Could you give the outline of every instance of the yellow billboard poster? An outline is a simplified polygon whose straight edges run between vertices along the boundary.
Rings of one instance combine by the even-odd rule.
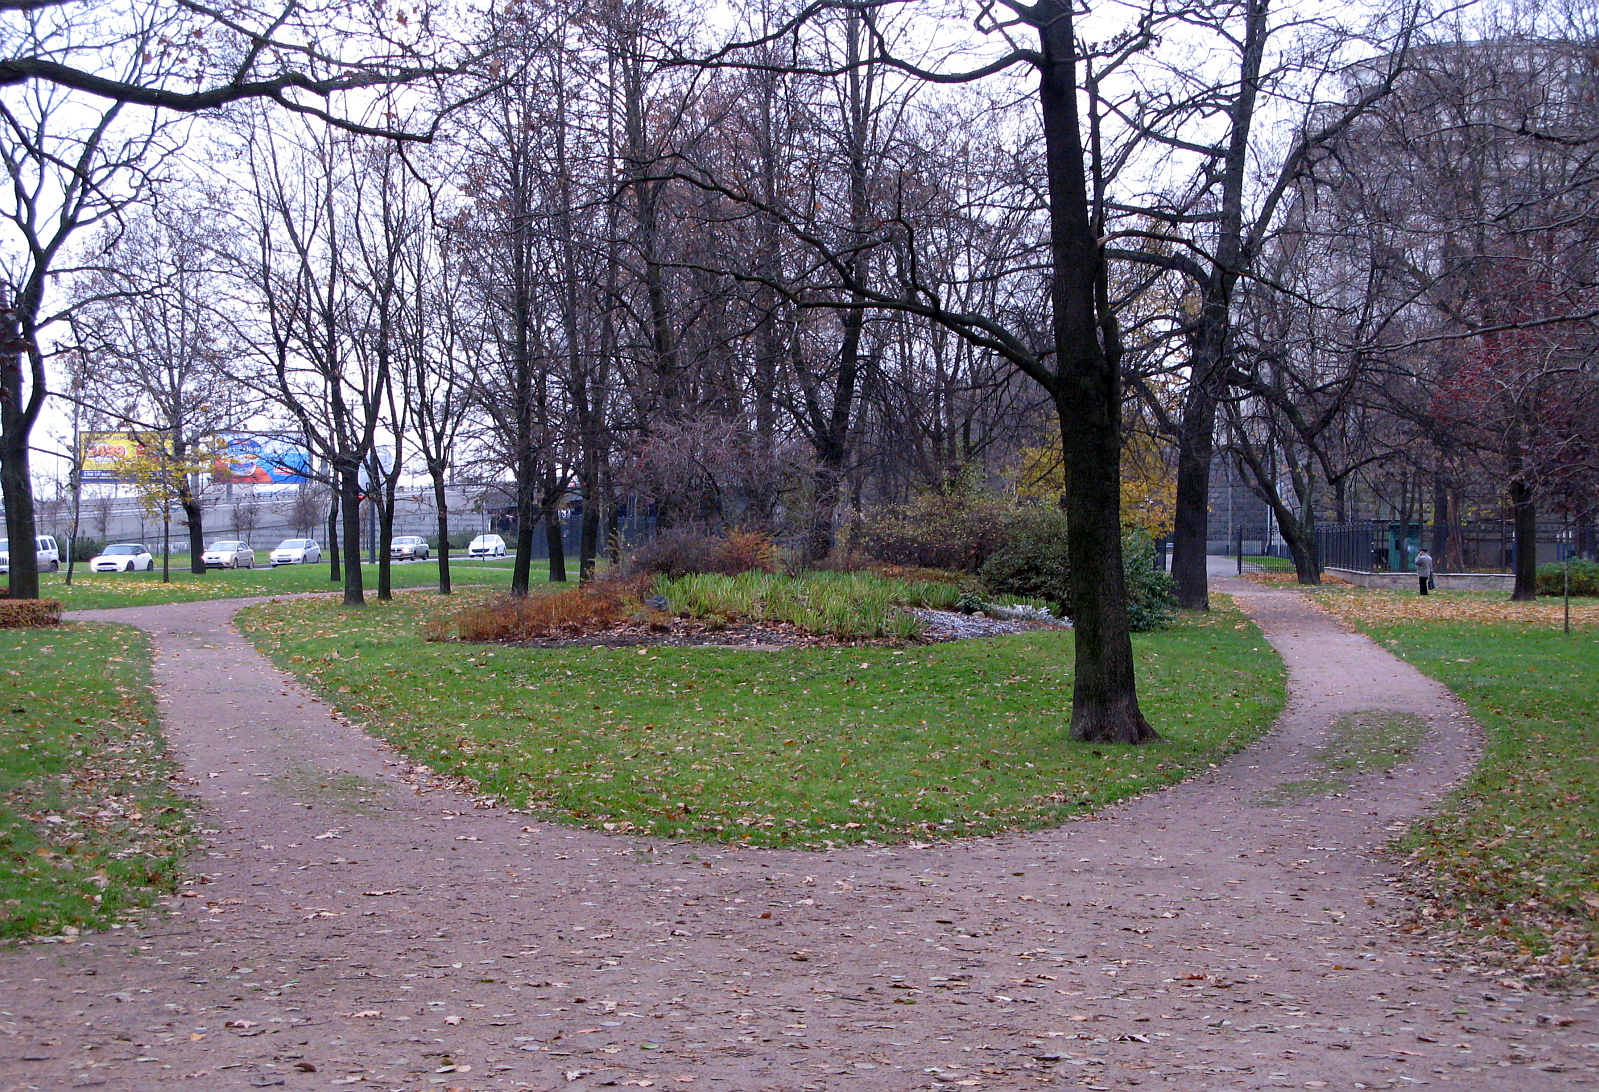
[[[104,483],[121,482],[126,480],[120,468],[149,448],[165,444],[164,437],[153,433],[121,432],[88,432],[80,436],[80,451],[82,462],[81,480],[86,483]]]

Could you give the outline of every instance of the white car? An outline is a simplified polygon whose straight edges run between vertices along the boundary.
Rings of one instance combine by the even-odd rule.
[[[269,554],[272,567],[288,564],[307,564],[319,562],[321,555],[319,546],[313,539],[286,539]]]
[[[397,536],[391,540],[390,549],[390,558],[395,559],[426,560],[429,556],[429,548],[426,539],[420,536]]]
[[[59,548],[55,537],[47,535],[38,535],[36,539],[36,569],[41,572],[56,572],[59,568]],[[0,573],[9,573],[9,539],[0,538]]]
[[[478,536],[471,541],[468,548],[469,557],[506,557],[506,545],[504,539],[498,534],[484,534]]]
[[[120,572],[153,571],[153,557],[145,544],[129,543],[109,544],[102,553],[90,559],[89,568],[91,572]]]
[[[201,557],[205,568],[237,568],[241,567],[253,569],[254,551],[246,542],[229,540],[213,543]]]

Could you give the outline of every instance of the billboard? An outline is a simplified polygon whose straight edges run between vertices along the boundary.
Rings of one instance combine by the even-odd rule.
[[[126,431],[122,432],[85,432],[80,437],[80,454],[82,462],[81,480],[85,483],[105,483],[124,482],[129,479],[118,469],[121,464],[164,442],[158,434]]]
[[[312,463],[310,452],[293,437],[260,433],[226,433],[219,436],[221,451],[213,466],[212,481],[219,484],[290,485],[308,481]]]

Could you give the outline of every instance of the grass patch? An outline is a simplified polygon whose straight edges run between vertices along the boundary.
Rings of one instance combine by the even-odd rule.
[[[294,798],[294,803],[305,808],[329,807],[366,816],[376,815],[376,810],[371,803],[372,798],[387,795],[387,789],[379,783],[355,774],[337,773],[300,766],[292,768],[284,775],[276,779],[286,793]]]
[[[106,927],[134,915],[174,887],[180,852],[188,835],[187,804],[169,785],[173,767],[165,755],[150,689],[150,650],[144,635],[127,627],[71,623],[56,630],[0,630],[0,659],[14,666],[0,672],[0,935],[10,939],[66,935]]]
[[[977,611],[1021,605],[1047,611],[1050,607],[1041,600],[1009,595],[981,596],[946,580],[904,579],[865,571],[845,572],[816,571],[794,576],[754,572],[735,575],[707,574],[655,579],[652,591],[667,601],[666,611],[689,618],[730,622],[789,623],[812,633],[829,635],[839,639],[914,639],[924,632],[926,624],[909,612],[916,609]]]
[[[1330,726],[1329,740],[1314,755],[1317,777],[1281,783],[1257,801],[1268,806],[1279,806],[1317,796],[1346,791],[1357,777],[1389,770],[1412,755],[1426,732],[1426,720],[1413,714],[1384,710],[1362,710],[1343,715]]]
[[[907,641],[921,636],[927,625],[911,612],[918,608],[974,611],[1021,605],[1048,612],[1043,602],[1009,595],[986,599],[946,581],[907,580],[863,572],[814,572],[796,576],[753,571],[733,575],[714,573],[604,580],[530,596],[464,601],[454,612],[432,620],[425,633],[429,640],[522,641],[550,638],[573,638],[634,623],[664,623],[673,617],[692,619],[719,630],[735,624],[791,624],[809,633],[845,640],[889,638]]]
[[[59,600],[65,610],[105,609],[215,599],[284,595],[312,592],[340,593],[343,584],[330,581],[328,564],[261,567],[251,570],[211,570],[201,577],[173,564],[170,583],[163,583],[158,560],[156,571],[133,573],[89,573],[84,566],[73,573],[71,586],[65,585],[65,572],[39,574],[41,598]],[[475,585],[509,587],[511,567],[504,559],[490,562],[451,557],[451,578],[456,587]],[[393,565],[391,585],[397,589],[438,587],[437,558]],[[376,596],[377,566],[367,565],[362,568],[368,599]],[[547,561],[534,561],[530,580],[547,581]]]
[[[428,643],[421,638],[440,601],[417,595],[355,613],[318,599],[252,607],[239,621],[268,655],[318,689],[344,712],[438,773],[465,778],[508,805],[591,826],[698,840],[796,846],[981,834],[1043,826],[1187,776],[1257,738],[1273,721],[1284,699],[1281,665],[1252,624],[1230,608],[1184,618],[1170,631],[1135,636],[1144,709],[1167,739],[1138,749],[1073,743],[1067,738],[1072,658],[1071,634],[1051,631],[915,647],[796,648],[770,652],[674,647],[549,649]]]
[[[1560,631],[1559,605],[1510,603],[1474,595],[1416,597],[1363,591],[1322,595],[1321,601],[1461,697],[1487,734],[1486,751],[1476,771],[1443,810],[1417,824],[1398,846],[1427,871],[1419,882],[1424,897],[1423,920],[1446,921],[1489,941],[1503,960],[1542,975],[1573,969],[1599,974],[1599,720],[1599,612],[1584,612],[1585,627],[1569,636]]]

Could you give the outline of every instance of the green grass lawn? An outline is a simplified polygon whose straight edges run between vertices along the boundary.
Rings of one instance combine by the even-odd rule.
[[[1067,739],[1073,637],[1058,631],[931,645],[791,649],[777,652],[703,648],[555,649],[423,642],[418,633],[439,600],[412,596],[355,613],[326,601],[303,600],[255,607],[239,621],[272,658],[306,679],[345,713],[440,773],[468,778],[506,804],[574,822],[681,838],[804,846],[989,833],[1051,824],[1138,792],[1175,782],[1255,739],[1270,726],[1283,701],[1282,667],[1252,624],[1231,609],[1183,617],[1172,630],[1136,636],[1143,707],[1166,741],[1137,749],[1079,744]]]
[[[53,629],[0,630],[0,657],[9,667],[0,671],[0,937],[70,935],[78,930],[108,927],[171,890],[187,829],[186,805],[169,783],[173,768],[165,756],[150,690],[150,653],[147,638],[129,627],[73,623]]]
[[[65,585],[66,572],[40,574],[40,598],[60,600],[66,610],[101,609],[211,599],[342,591],[342,584],[330,581],[328,563],[242,570],[211,570],[201,577],[188,571],[186,558],[181,566],[174,560],[170,583],[163,583],[159,560],[153,572],[127,573],[89,573],[83,565],[73,573],[71,586]],[[506,559],[474,560],[451,556],[452,585],[459,587],[478,585],[509,587],[512,562]],[[394,589],[438,586],[437,558],[426,561],[393,564],[391,582]],[[369,597],[377,592],[377,565],[363,565],[363,576]],[[547,561],[533,561],[532,578],[537,583],[548,579]]]
[[[1399,846],[1430,871],[1431,913],[1496,939],[1512,953],[1547,968],[1573,966],[1599,973],[1599,683],[1599,631],[1590,612],[1573,635],[1562,633],[1559,613],[1545,604],[1512,604],[1471,595],[1438,602],[1439,597],[1358,591],[1322,593],[1321,599],[1421,671],[1445,684],[1465,702],[1488,736],[1482,762],[1445,808],[1419,823]]]

